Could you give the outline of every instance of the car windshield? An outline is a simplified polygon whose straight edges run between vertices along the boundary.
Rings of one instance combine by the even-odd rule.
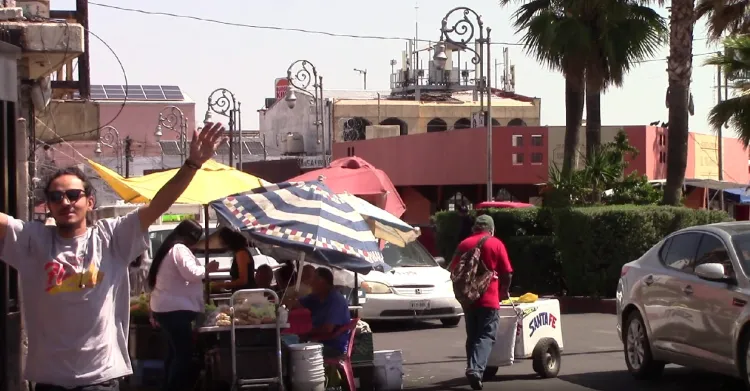
[[[420,243],[416,242],[412,242],[402,248],[387,242],[382,252],[384,257],[385,263],[392,267],[434,267],[439,266],[432,256],[428,253]]]
[[[732,237],[732,241],[739,260],[742,268],[746,275],[750,275],[750,233],[741,233],[743,234],[733,235]]]

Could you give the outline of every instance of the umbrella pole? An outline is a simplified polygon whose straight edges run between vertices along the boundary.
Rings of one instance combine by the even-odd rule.
[[[359,306],[359,296],[358,292],[359,290],[358,277],[358,273],[354,271],[355,276],[354,277],[354,289],[353,306]]]
[[[204,212],[205,230],[204,238],[205,250],[205,261],[204,266],[207,267],[209,263],[209,206],[210,205],[206,204],[203,211]],[[204,279],[204,284],[205,300],[206,304],[210,304],[210,279],[208,273],[206,273]]]

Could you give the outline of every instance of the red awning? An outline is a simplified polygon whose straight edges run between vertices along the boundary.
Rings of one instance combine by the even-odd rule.
[[[386,173],[376,168],[366,161],[357,157],[347,157],[332,161],[329,167],[311,171],[290,179],[290,182],[318,180],[320,176],[324,176],[324,183],[332,190],[337,193],[349,192],[354,195],[363,197],[377,206],[382,208],[397,217],[401,217],[405,211],[405,205]]]

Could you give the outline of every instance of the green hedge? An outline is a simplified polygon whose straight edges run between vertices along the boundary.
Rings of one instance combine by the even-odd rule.
[[[622,265],[636,259],[665,236],[677,230],[691,226],[732,220],[723,212],[674,207],[621,205],[617,206],[574,208],[560,208],[496,209],[487,211],[495,221],[497,237],[504,241],[515,270],[514,281],[514,291],[521,292],[529,291],[541,294],[561,293],[576,296],[613,296]],[[454,212],[440,212],[435,217],[437,228],[437,241],[441,254],[449,259],[457,247],[460,217]]]

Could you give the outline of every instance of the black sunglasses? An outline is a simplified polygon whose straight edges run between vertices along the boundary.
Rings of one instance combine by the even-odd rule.
[[[85,195],[85,190],[79,189],[71,189],[63,191],[47,191],[47,200],[50,202],[57,203],[62,202],[63,198],[66,198],[69,202],[73,203],[77,201]]]

